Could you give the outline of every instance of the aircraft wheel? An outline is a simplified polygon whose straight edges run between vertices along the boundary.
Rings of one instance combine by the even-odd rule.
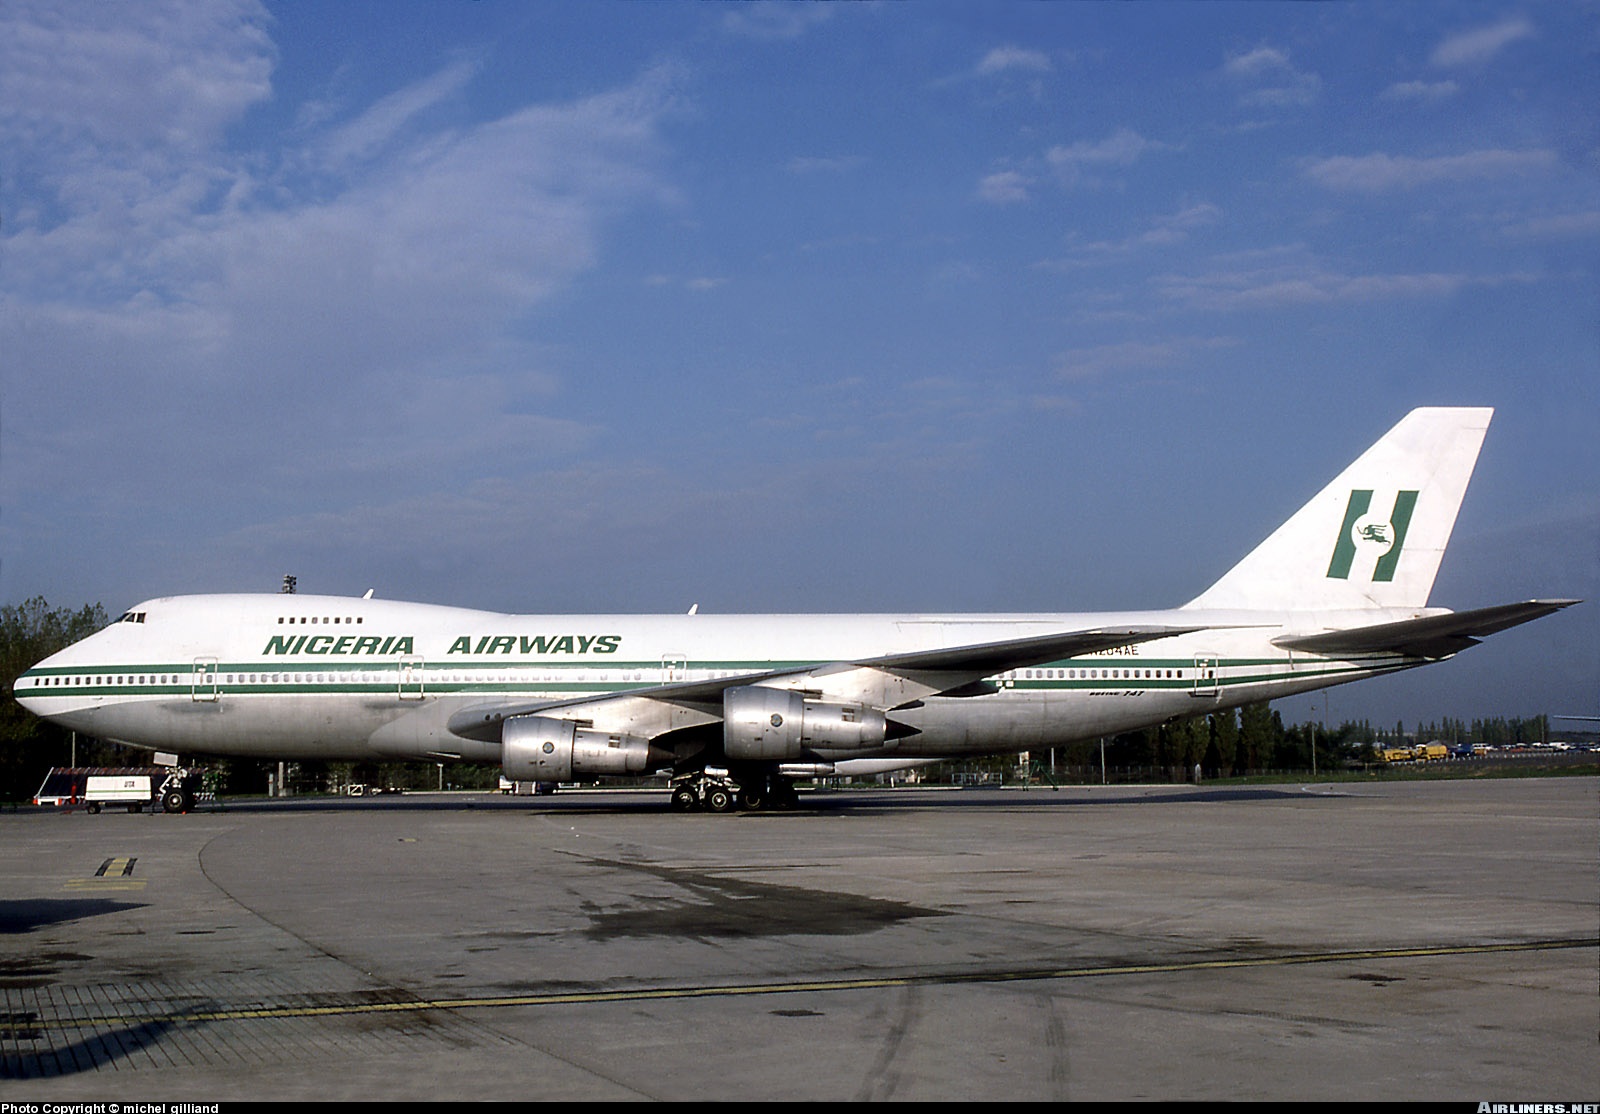
[[[725,813],[731,811],[735,804],[735,798],[728,790],[719,786],[711,788],[706,795],[706,805],[713,813]]]
[[[182,790],[174,789],[165,793],[162,798],[162,810],[167,813],[179,813],[185,811],[188,805],[187,797]]]
[[[681,812],[694,812],[700,805],[692,788],[688,786],[680,786],[671,793],[671,803],[673,810]]]
[[[738,799],[739,806],[743,809],[751,811],[758,810],[764,807],[766,803],[765,795],[759,787],[746,787],[739,790]]]

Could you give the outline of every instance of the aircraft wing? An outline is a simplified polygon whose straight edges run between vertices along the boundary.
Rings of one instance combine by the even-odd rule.
[[[1477,644],[1483,637],[1542,617],[1581,601],[1569,599],[1534,600],[1460,612],[1309,635],[1290,636],[1274,639],[1274,644],[1283,648],[1321,654],[1399,653],[1422,658],[1443,658]]]
[[[1192,633],[1206,628],[1199,626],[1140,626],[1117,628],[1102,628],[977,644],[961,647],[909,652],[851,663],[845,668],[874,668],[892,671],[911,670],[955,671],[976,674],[974,679],[1015,668],[1021,668],[1150,641]]]
[[[1082,630],[948,648],[905,652],[858,660],[827,663],[807,667],[667,684],[621,693],[554,701],[507,701],[475,705],[456,712],[447,723],[453,734],[483,741],[498,740],[502,721],[516,716],[561,711],[564,718],[582,718],[610,730],[640,730],[645,723],[662,723],[664,707],[670,707],[665,731],[720,720],[723,692],[729,688],[758,684],[776,688],[820,693],[834,700],[869,704],[886,710],[927,697],[960,690],[996,673],[1189,633],[1202,627],[1141,626]]]

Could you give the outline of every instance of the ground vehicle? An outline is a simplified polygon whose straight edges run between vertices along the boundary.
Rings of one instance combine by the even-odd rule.
[[[353,797],[360,797],[386,795],[399,795],[404,791],[398,788],[362,783],[350,783],[344,787],[344,794]]]
[[[523,796],[530,795],[546,795],[556,793],[557,783],[549,781],[513,781],[502,776],[499,780],[499,792],[503,794]]]
[[[51,769],[32,801],[37,805],[53,805],[59,807],[84,807],[89,813],[97,813],[109,805],[123,805],[132,813],[158,806],[165,812],[187,812],[202,795],[203,774],[199,769],[180,767],[68,767]]]

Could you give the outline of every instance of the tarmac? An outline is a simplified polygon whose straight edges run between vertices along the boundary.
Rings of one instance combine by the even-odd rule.
[[[1600,778],[1592,777],[1231,787],[1121,787],[815,792],[794,812],[676,815],[663,791],[571,792],[533,799],[462,793],[351,800],[258,801],[184,814],[0,812],[0,1100],[201,1103],[247,1099],[876,1100],[1360,1099],[1596,1103],[1600,1089]]]

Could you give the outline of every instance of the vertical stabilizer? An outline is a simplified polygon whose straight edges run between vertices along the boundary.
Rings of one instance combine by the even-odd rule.
[[[1412,411],[1323,490],[1187,608],[1322,610],[1425,607],[1493,411],[1488,408],[1422,408]]]

